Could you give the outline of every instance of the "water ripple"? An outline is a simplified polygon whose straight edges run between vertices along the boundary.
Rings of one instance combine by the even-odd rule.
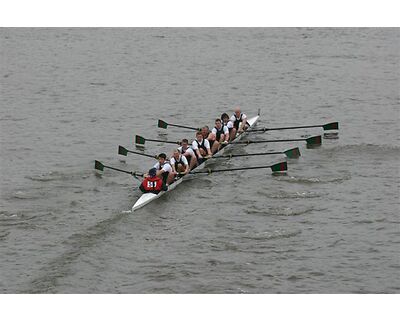
[[[351,175],[352,174],[348,173],[346,175],[339,177],[321,178],[323,177],[310,177],[288,176],[284,177],[276,178],[276,180],[290,183],[309,184],[314,184],[319,183],[323,184],[328,183],[341,183],[343,182],[351,179]]]
[[[322,195],[315,192],[310,191],[298,192],[291,192],[281,191],[278,193],[271,193],[263,191],[257,191],[257,194],[268,197],[268,198],[277,199],[297,199],[318,198]]]
[[[248,214],[265,215],[286,216],[296,216],[310,213],[313,211],[313,207],[304,209],[296,209],[289,207],[273,207],[267,208],[259,206],[253,205],[251,205],[244,211]]]

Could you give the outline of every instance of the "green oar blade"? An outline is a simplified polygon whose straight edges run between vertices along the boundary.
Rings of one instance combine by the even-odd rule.
[[[104,167],[104,165],[100,162],[96,160],[95,161],[95,169],[102,171],[103,171]]]
[[[337,130],[339,129],[339,125],[338,122],[332,122],[334,123],[330,123],[323,125],[323,129],[326,130]]]
[[[146,140],[145,139],[144,137],[137,135],[136,135],[135,139],[135,143],[138,144],[144,145]]]
[[[127,156],[128,152],[127,149],[122,146],[119,146],[118,153],[119,154],[125,156]]]
[[[273,165],[270,167],[273,172],[278,172],[287,171],[287,162],[283,162]]]
[[[311,137],[307,139],[306,140],[307,144],[310,145],[321,145],[322,143],[322,137],[320,136],[313,136],[315,137]]]
[[[284,153],[287,157],[288,158],[296,159],[300,157],[300,151],[298,147],[284,151]]]
[[[167,129],[168,125],[168,123],[166,123],[166,122],[162,120],[158,120],[158,127],[160,128]]]

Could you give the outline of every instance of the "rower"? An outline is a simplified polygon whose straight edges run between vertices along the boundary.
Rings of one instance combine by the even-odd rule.
[[[215,127],[212,129],[211,134],[215,136],[215,140],[222,146],[228,144],[229,140],[229,129],[224,125],[223,124],[221,119],[217,118],[215,121]]]
[[[180,144],[181,146],[177,148],[178,151],[183,155],[184,155],[189,163],[189,170],[191,170],[195,167],[197,166],[197,159],[195,153],[191,147],[189,146],[188,141],[187,139],[182,139],[181,143]]]
[[[192,144],[192,148],[194,151],[197,158],[198,164],[200,164],[205,161],[205,158],[209,158],[213,156],[212,155],[209,142],[207,139],[204,139],[201,131],[196,132],[196,138],[193,142]]]
[[[158,162],[153,166],[157,171],[156,175],[159,177],[163,177],[162,178],[164,182],[167,186],[173,182],[174,180],[175,175],[173,174],[173,170],[170,164],[166,159],[166,153],[162,153],[158,155]]]
[[[236,133],[241,133],[246,130],[249,126],[248,122],[247,121],[247,116],[243,113],[241,111],[240,107],[236,107],[234,110],[234,114],[232,115],[230,119],[234,124],[234,128],[236,131]]]
[[[201,130],[203,138],[204,139],[208,140],[212,154],[214,154],[219,150],[220,144],[218,140],[216,138],[215,134],[214,134],[210,131],[208,126],[204,126]]]
[[[210,131],[208,126],[206,126],[208,125],[204,126],[201,128],[201,132],[204,139],[207,139],[209,135]]]
[[[230,119],[227,113],[223,113],[221,116],[222,124],[228,128],[229,132],[229,141],[235,140],[234,139],[236,135],[236,129],[234,129],[234,124]]]
[[[188,161],[186,157],[180,153],[178,149],[175,149],[173,153],[173,157],[170,159],[170,163],[173,170],[173,173],[176,177],[178,174],[182,175],[186,175],[189,171],[189,166]]]
[[[161,178],[156,175],[157,171],[156,168],[151,168],[139,187],[140,190],[144,193],[152,193],[157,194],[161,191],[167,191],[168,189],[167,187]]]

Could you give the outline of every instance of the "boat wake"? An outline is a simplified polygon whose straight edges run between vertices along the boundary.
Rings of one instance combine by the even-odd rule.
[[[281,191],[278,193],[272,193],[265,191],[257,191],[257,193],[261,196],[273,199],[301,199],[318,198],[322,195],[315,192],[289,192]]]
[[[341,183],[343,182],[351,179],[351,175],[352,174],[348,173],[346,175],[339,177],[328,178],[314,177],[300,177],[292,176],[278,177],[277,180],[280,181],[291,183],[306,184],[316,184],[337,183]]]
[[[284,216],[296,216],[310,213],[313,211],[313,207],[304,209],[296,209],[289,207],[273,207],[267,208],[253,205],[244,211],[248,214],[255,215],[263,215]]]
[[[374,154],[382,156],[382,154],[391,155],[400,155],[400,147],[392,145],[383,145],[369,144],[363,143],[361,144],[353,145],[335,146],[331,148],[327,148],[326,151],[330,154],[338,154],[343,153],[347,154],[351,153],[359,156],[362,154],[366,153],[369,155]]]
[[[288,238],[295,237],[301,234],[301,230],[289,231],[279,229],[271,232],[267,231],[258,233],[255,233],[251,235],[247,235],[241,236],[245,239],[254,240],[267,240],[284,238]]]
[[[91,175],[91,171],[87,170],[82,170],[84,171],[76,172],[71,172],[51,171],[46,173],[35,175],[29,176],[25,176],[25,178],[34,181],[42,182],[57,181],[75,180],[78,179],[86,179],[90,177]]]

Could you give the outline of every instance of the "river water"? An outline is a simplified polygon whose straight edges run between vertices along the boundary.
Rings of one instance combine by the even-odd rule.
[[[399,228],[399,81],[400,29],[314,29],[310,28],[224,29],[4,29],[0,30],[1,139],[0,293],[400,293]],[[128,212],[140,194],[137,181],[129,175],[107,170],[101,175],[94,171],[94,159],[121,169],[145,171],[155,162],[133,154],[123,158],[117,154],[118,144],[135,151],[133,140],[136,133],[149,138],[175,140],[193,136],[193,132],[171,128],[157,129],[157,119],[191,126],[210,125],[221,112],[231,112],[237,104],[251,117],[261,110],[259,127],[320,124],[339,120],[340,128],[338,137],[324,137],[322,147],[309,149],[301,142],[259,144],[236,147],[235,153],[277,151],[299,146],[303,157],[288,161],[288,175],[272,175],[269,169],[209,175],[183,183],[175,191],[137,212]],[[240,158],[215,162],[213,168],[270,165],[283,159],[280,155]],[[298,138],[323,133],[321,128],[252,134],[250,139]],[[170,152],[173,146],[160,143],[146,143],[146,153]]]

